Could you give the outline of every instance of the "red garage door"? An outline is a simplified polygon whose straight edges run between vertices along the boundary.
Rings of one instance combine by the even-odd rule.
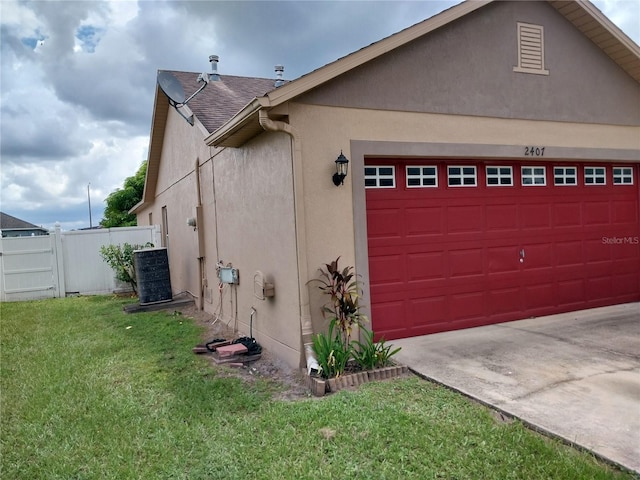
[[[372,327],[378,336],[393,339],[594,307],[640,300],[640,239],[638,165],[492,162],[376,159],[366,161],[365,174]]]

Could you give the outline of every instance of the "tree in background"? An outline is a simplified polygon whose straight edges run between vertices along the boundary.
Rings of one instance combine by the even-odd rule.
[[[143,161],[135,175],[126,178],[124,182],[123,188],[119,188],[109,194],[105,201],[106,205],[103,218],[100,223],[101,226],[107,228],[114,227],[137,226],[137,220],[136,215],[127,213],[132,208],[141,201],[143,193],[147,166],[147,162]]]

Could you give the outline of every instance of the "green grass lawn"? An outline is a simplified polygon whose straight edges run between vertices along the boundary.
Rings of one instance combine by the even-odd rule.
[[[525,429],[519,422],[497,423],[489,410],[439,386],[414,378],[365,384],[356,391],[343,391],[325,398],[287,402],[271,398],[278,386],[265,379],[247,383],[213,368],[206,359],[191,353],[193,345],[200,342],[201,331],[188,319],[163,312],[125,315],[122,311],[123,300],[106,297],[82,297],[33,302],[5,303],[0,306],[1,479],[455,479],[577,479],[634,478],[598,462],[592,457]]]

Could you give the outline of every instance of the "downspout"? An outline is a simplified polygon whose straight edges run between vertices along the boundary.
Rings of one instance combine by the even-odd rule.
[[[292,145],[292,161],[294,204],[295,232],[296,238],[296,250],[298,269],[298,282],[300,305],[300,320],[301,332],[307,371],[318,370],[319,366],[312,348],[313,325],[311,321],[309,295],[306,283],[308,276],[306,230],[304,199],[301,139],[290,124],[270,119],[267,112],[261,109],[259,113],[259,122],[262,128],[266,131],[287,133],[290,137]]]
[[[195,171],[196,189],[197,201],[195,209],[196,211],[196,227],[197,235],[198,267],[199,265],[198,274],[199,278],[198,291],[199,296],[198,301],[198,309],[203,311],[204,305],[204,241],[204,231],[202,223],[202,204],[200,182],[200,169],[199,158],[196,157],[194,171]]]

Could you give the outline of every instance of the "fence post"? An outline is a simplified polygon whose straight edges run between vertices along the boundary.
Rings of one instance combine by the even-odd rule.
[[[161,230],[159,225],[153,225],[151,235],[152,233],[152,242],[154,245],[154,247],[158,248],[161,246],[162,238]]]
[[[56,287],[55,292],[55,297],[65,297],[66,295],[64,265],[64,252],[62,246],[62,242],[61,227],[59,223],[55,223],[55,230],[53,233],[53,242],[54,264],[54,283]]]
[[[3,241],[1,235],[0,237],[0,302],[4,302],[6,299],[4,283],[4,271],[2,253],[3,255]]]

